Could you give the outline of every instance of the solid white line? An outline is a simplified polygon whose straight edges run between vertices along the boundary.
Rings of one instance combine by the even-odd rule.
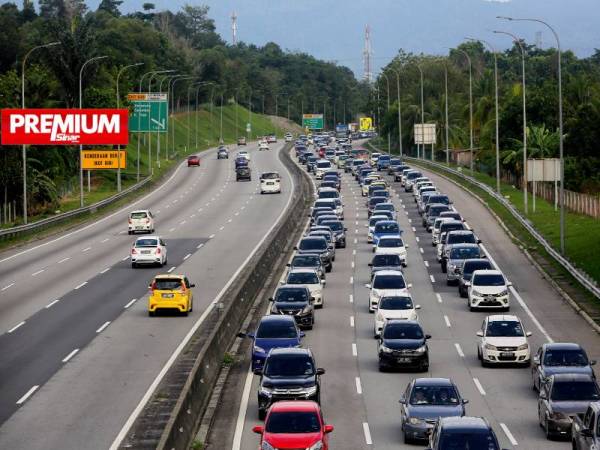
[[[353,296],[351,293],[349,296],[349,302],[352,303],[353,303]]]
[[[353,276],[350,276],[350,281],[349,279],[350,284],[353,284],[354,281]]]
[[[46,269],[42,269],[40,270],[35,272],[30,276],[34,277],[44,272],[45,270]]]
[[[451,327],[451,324],[449,319],[447,315],[444,315],[444,320],[446,324],[447,327]]]
[[[101,243],[104,243],[110,240],[109,238],[106,238],[102,240]]]
[[[483,387],[478,379],[479,378],[473,378],[474,383],[476,386],[478,390],[482,396],[485,396],[486,394],[485,389],[484,391]]]
[[[360,377],[355,377],[356,390],[358,394],[362,394],[362,389]]]
[[[244,427],[245,418],[248,407],[250,392],[252,386],[253,374],[251,367],[248,371],[244,385],[240,407],[238,414],[234,436],[232,445],[232,449],[239,450],[241,447],[241,443],[242,435]],[[110,450],[114,450],[112,446]]]
[[[45,308],[48,309],[61,300],[59,299],[57,299],[51,302],[47,305],[46,304]]]
[[[215,237],[215,234],[211,234],[209,237],[209,239],[211,239]]]
[[[25,324],[25,321],[23,321],[16,325],[12,328],[8,330],[8,333],[12,333],[13,332]]]
[[[67,261],[71,258],[70,257],[66,257],[66,258],[61,259],[63,260],[58,261],[58,264],[62,264],[62,263]]]
[[[103,274],[110,270],[110,267],[108,267],[106,268],[99,273],[102,274]]]
[[[75,349],[71,352],[64,358],[62,360],[63,363],[65,363],[69,361],[73,356],[79,352],[79,348]]]
[[[121,230],[118,234],[120,235],[125,234],[126,231],[124,229],[122,232]]]
[[[18,405],[20,405],[24,403],[39,387],[39,385],[35,385],[24,395],[15,403]]]
[[[357,348],[356,343],[352,343],[352,352],[353,356],[357,357]]]
[[[507,437],[513,446],[517,446],[519,444],[518,443],[508,428],[504,423],[499,423],[500,426]]]
[[[106,321],[101,327],[96,330],[96,333],[100,333],[109,326],[110,322],[111,323],[110,321]]]
[[[456,350],[460,357],[464,358],[465,356],[465,355],[459,343],[455,343],[454,345],[456,349]]]
[[[78,290],[79,289],[87,284],[87,281],[83,282],[74,288],[74,290]]]
[[[429,267],[429,262],[426,260],[424,260],[424,263],[425,267]]]
[[[84,249],[83,248],[82,252],[86,252],[92,249],[90,248],[92,247],[88,247]]]
[[[192,254],[188,254],[184,256],[183,260],[187,260],[191,255]]]
[[[354,316],[350,316],[350,326],[353,327],[355,326],[355,323]]]
[[[124,306],[124,309],[126,309],[133,305],[137,300],[135,297],[134,299],[133,299]]]
[[[366,444],[368,445],[372,445],[372,440],[368,422],[363,422],[362,427],[363,425],[363,431],[365,439]]]
[[[175,229],[175,227],[173,227],[169,229],[169,232],[173,232]]]
[[[440,294],[438,293],[434,294],[436,295],[438,303],[442,303],[442,298]]]
[[[203,247],[204,245],[204,243],[200,243],[196,248],[199,249]]]
[[[433,275],[430,274],[430,279],[432,283],[435,283],[435,279]]]
[[[170,269],[168,269],[167,273],[171,273],[176,267],[175,266],[171,267]]]

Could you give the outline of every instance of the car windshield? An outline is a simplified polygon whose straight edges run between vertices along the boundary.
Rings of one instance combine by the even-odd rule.
[[[261,179],[276,179],[280,178],[279,174],[274,172],[272,173],[265,173],[261,175]]]
[[[310,433],[315,433],[319,432],[321,427],[318,415],[314,412],[302,411],[295,411],[293,412],[275,412],[271,413],[265,426],[265,431],[269,433],[283,433],[287,434]]]
[[[373,257],[372,264],[373,267],[394,266],[400,266],[401,263],[399,255],[377,255]],[[383,241],[380,241],[380,245],[381,243]]]
[[[316,161],[318,159],[314,156],[309,156],[307,159],[308,162],[312,162],[311,163]]]
[[[325,181],[320,184],[320,188],[334,188],[336,187],[336,183],[332,181]]]
[[[373,207],[374,206],[379,203],[386,202],[388,198],[384,197],[374,197],[369,200],[369,205]]]
[[[395,208],[393,204],[380,204],[376,206],[375,211],[395,211]]]
[[[383,189],[378,187],[378,188],[372,191],[371,196],[378,197],[384,197],[389,198],[389,192]]]
[[[315,267],[320,265],[320,257],[317,255],[298,255],[293,258],[291,265],[293,267]]]
[[[440,232],[446,232],[459,230],[463,230],[464,226],[462,222],[458,222],[460,223],[443,223],[440,227]]]
[[[399,227],[397,223],[377,223],[375,227],[375,233],[399,233]]]
[[[406,284],[403,276],[399,275],[377,275],[374,280],[373,284],[373,288],[378,289],[406,289]]]
[[[428,214],[431,217],[437,217],[442,212],[448,211],[449,207],[444,205],[440,205],[438,206],[434,206],[430,207]]]
[[[138,239],[135,244],[136,247],[157,247],[158,245],[158,241],[159,240],[155,239],[141,238],[143,239]]]
[[[482,270],[491,269],[491,263],[486,260],[482,260],[484,261],[471,262],[467,262],[463,267],[463,277],[469,275],[467,276],[471,276],[474,271],[477,270]]]
[[[470,243],[477,243],[475,237],[473,233],[460,233],[458,234],[450,234],[448,237],[447,243],[449,244]]]
[[[306,289],[296,288],[281,288],[278,289],[274,298],[274,302],[308,302],[309,298]]]
[[[304,354],[295,354],[285,355],[279,354],[275,356],[270,356],[267,360],[265,365],[264,374],[272,378],[284,378],[304,376],[310,376],[315,374],[314,366],[310,357]]]
[[[323,225],[327,226],[333,231],[343,231],[344,227],[342,222],[336,221],[326,221],[322,223],[324,224]]]
[[[319,192],[319,198],[338,198],[339,196],[339,195],[337,191],[329,191],[326,190]]]
[[[374,227],[378,221],[387,220],[387,218],[380,216],[378,217],[374,216],[373,215],[369,221],[369,225],[370,227]]]
[[[450,255],[450,259],[462,260],[463,259],[476,258],[480,256],[480,252],[478,247],[459,247],[451,249]]]
[[[439,442],[439,450],[499,450],[496,438],[494,436],[491,431],[482,432],[473,430],[464,430],[456,431],[446,431],[442,433]]]
[[[332,200],[317,200],[315,203],[315,208],[321,207],[325,207],[334,210],[335,208],[335,202]]]
[[[413,303],[410,297],[395,296],[393,297],[385,297],[381,298],[379,305],[379,309],[388,310],[408,310],[413,309]]]
[[[589,363],[587,357],[584,352],[578,349],[569,350],[555,349],[548,349],[545,354],[543,364],[546,366],[587,366]]]
[[[500,274],[476,274],[473,278],[473,285],[482,286],[505,286],[505,281],[504,277]]]
[[[403,247],[403,242],[401,238],[387,238],[385,239],[381,239],[378,244],[378,247],[383,248],[394,248]]]
[[[287,278],[287,284],[319,284],[319,278],[316,273],[308,272],[290,272]]]
[[[256,338],[263,339],[294,339],[298,338],[298,333],[295,322],[287,320],[283,321],[264,321],[260,323],[256,333]]]
[[[130,218],[135,219],[142,219],[147,218],[147,213],[145,212],[134,212],[130,214]]]
[[[423,339],[423,334],[422,330],[420,326],[416,324],[389,324],[384,327],[383,339]]]
[[[329,161],[318,161],[317,163],[317,167],[320,168],[327,168],[331,167],[331,165]]]
[[[525,336],[520,322],[516,321],[503,320],[503,321],[496,320],[494,321],[490,321],[487,326],[486,335],[488,337],[520,337]]]
[[[428,202],[431,203],[437,203],[441,204],[448,205],[450,201],[448,197],[447,196],[443,196],[433,195],[428,198]]]
[[[459,398],[458,393],[454,387],[455,386],[429,386],[425,385],[423,386],[415,386],[412,391],[409,403],[412,405],[421,405],[444,406],[459,405]]]
[[[156,278],[153,284],[153,288],[157,290],[172,290],[181,289],[183,284],[181,279],[166,279]]]
[[[594,381],[555,381],[552,387],[552,391],[550,396],[551,400],[558,401],[595,401],[600,399],[600,394],[598,387]]]
[[[311,231],[310,236],[319,236],[325,238],[328,243],[332,242],[331,241],[331,235],[329,232],[325,231],[321,231],[317,230],[317,231],[312,232]]]

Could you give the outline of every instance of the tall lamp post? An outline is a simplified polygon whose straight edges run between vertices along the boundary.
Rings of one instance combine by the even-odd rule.
[[[559,116],[559,154],[560,176],[560,192],[559,196],[560,200],[560,250],[562,254],[565,254],[565,221],[564,198],[564,144],[563,121],[563,109],[562,86],[561,52],[561,48],[559,36],[553,27],[543,20],[530,18],[517,18],[498,16],[499,19],[503,19],[511,21],[521,21],[536,22],[545,25],[553,34],[557,43],[558,75]]]
[[[509,32],[499,31],[494,31],[497,34],[502,34],[510,36],[520,49],[522,60],[522,97],[523,119],[523,181],[524,209],[526,216],[528,213],[528,199],[527,172],[526,168],[527,162],[527,127],[526,104],[526,83],[525,60],[526,52],[519,38],[515,35]]]
[[[116,97],[117,109],[121,108],[120,107],[120,98],[119,87],[120,89],[119,81],[121,76],[127,69],[140,66],[144,64],[143,62],[138,63],[127,65],[121,68],[118,73],[116,79]],[[120,161],[121,163],[120,154],[121,147],[119,144],[117,147],[118,157],[117,180],[117,189],[120,193],[122,189],[121,176],[121,166]]]
[[[190,80],[196,78],[193,76],[183,76],[174,77],[171,88],[172,98],[173,96],[172,103],[172,109],[175,110],[175,88],[178,82]],[[174,155],[176,148],[175,141],[176,134],[175,131],[175,120],[173,120],[172,129],[172,150]],[[189,94],[188,96],[188,131],[189,129]],[[189,149],[189,131],[188,134],[188,138],[186,143]],[[168,158],[168,153],[167,156]]]
[[[480,39],[471,38],[467,37],[466,39],[472,41],[481,42],[488,46],[492,52],[494,56],[494,63],[495,85],[495,117],[496,139],[496,190],[499,195],[501,193],[500,182],[500,166],[499,133],[499,117],[498,94],[498,76],[497,53],[494,47],[488,42],[484,40]]]
[[[449,165],[449,150],[450,152],[449,143],[449,126],[448,103],[448,66],[446,61],[444,61],[445,77],[445,130],[446,152],[446,164]],[[432,152],[432,161],[433,159],[433,150]]]
[[[469,70],[469,119],[470,141],[470,165],[471,177],[473,174],[474,160],[473,149],[474,145],[473,138],[473,113],[472,90],[472,64],[471,59],[468,53],[461,49],[455,49],[462,53],[466,58],[468,62]]]
[[[385,112],[389,113],[390,101],[390,86],[389,79],[385,72],[381,72],[381,76],[385,78],[387,86],[387,111]],[[391,138],[389,130],[387,136],[388,140],[388,154],[391,154]]]
[[[28,215],[27,211],[28,207],[27,200],[27,146],[23,143],[22,148],[23,181],[23,220],[24,224],[28,224]],[[22,109],[25,109],[25,69],[27,60],[31,53],[39,49],[52,47],[60,44],[59,41],[41,45],[34,47],[27,52],[24,57],[21,65],[22,70],[21,77],[21,103]]]
[[[397,91],[398,113],[398,128],[399,148],[399,152],[401,159],[403,155],[402,132],[402,124],[401,107],[400,84],[400,70],[396,70],[392,68],[389,69],[396,74],[397,82]]]
[[[419,70],[420,76],[420,86],[421,108],[421,139],[424,143],[424,136],[425,138],[424,129],[424,94],[423,71],[420,65],[416,64],[417,69]],[[421,145],[422,153],[421,155],[422,159],[425,159],[425,145],[423,142]],[[417,144],[417,158],[419,158],[419,147]]]
[[[149,171],[148,175],[150,176],[153,174],[153,170],[151,158],[152,155],[151,150],[151,134],[149,129],[148,134],[148,167]],[[174,70],[169,69],[171,70],[166,70],[155,73],[150,75],[148,83],[148,92],[151,93],[152,91],[152,82],[155,77],[160,74],[177,72]],[[151,123],[150,115],[149,113],[149,123]],[[157,132],[157,138],[159,136]]]
[[[83,72],[86,66],[91,63],[104,59],[109,57],[105,55],[92,58],[84,62],[80,69],[79,74],[79,109],[82,109],[82,99],[83,93],[82,82]],[[79,149],[80,175],[80,207],[84,207],[83,181],[83,162],[82,155],[83,147],[80,143]],[[91,190],[90,174],[88,170],[88,190]]]
[[[169,102],[169,98],[170,84],[173,79],[177,77],[177,75],[168,75],[163,77],[159,84],[159,93],[162,93],[163,82],[167,81],[167,107]],[[157,142],[156,163],[158,168],[160,168],[160,144],[161,146],[160,131],[157,126],[156,138],[157,136]],[[165,154],[166,154],[165,162],[168,160],[168,126],[165,131],[166,133]],[[167,117],[165,117],[165,123],[167,126],[169,113],[167,109]],[[160,127],[160,123],[161,117],[159,108],[159,112],[158,121]]]
[[[214,84],[212,81],[207,82],[202,82],[197,84],[196,87],[195,108],[196,112],[195,119],[195,144],[197,151],[199,148],[198,138],[199,136],[199,110],[200,112],[199,105],[199,94],[201,87]],[[237,98],[236,100],[236,130],[237,128]]]

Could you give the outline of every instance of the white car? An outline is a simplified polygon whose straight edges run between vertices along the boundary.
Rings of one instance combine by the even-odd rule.
[[[270,149],[269,146],[268,142],[265,140],[263,140],[259,142],[259,146],[258,149],[259,151],[268,150]]]
[[[285,142],[291,142],[293,139],[293,135],[290,133],[286,133],[285,136]]]
[[[409,294],[408,290],[413,286],[406,283],[402,272],[395,270],[381,270],[383,271],[376,272],[371,283],[364,286],[370,290],[369,299],[369,311],[374,312],[377,308],[380,298],[388,296],[404,296]]]
[[[368,244],[373,242],[373,234],[375,226],[378,221],[387,220],[389,220],[387,216],[381,215],[372,215],[369,219],[369,220],[368,224],[364,225],[368,227],[367,240]]]
[[[130,213],[128,219],[128,234],[133,234],[137,232],[143,232],[154,233],[155,226],[154,225],[154,217],[150,210],[137,210]]]
[[[372,166],[376,166],[380,155],[382,154],[375,152],[373,153],[372,153],[370,158],[370,162]]]
[[[153,236],[138,237],[132,247],[130,255],[132,268],[136,268],[140,265],[156,265],[163,266],[167,264],[167,249],[166,245],[161,237],[153,235]]]
[[[402,238],[398,234],[397,236],[392,235],[388,236],[382,236],[375,247],[375,255],[389,254],[398,255],[404,267],[408,266],[407,265],[407,250],[408,246],[404,243]]]
[[[322,179],[324,172],[333,168],[331,162],[325,159],[320,159],[316,161],[315,168],[315,175],[317,179]]]
[[[308,288],[314,300],[314,304],[315,308],[322,308],[324,305],[323,287],[327,284],[325,280],[320,278],[317,270],[309,268],[294,268],[289,271],[285,281],[281,284],[303,285]]]
[[[474,271],[470,282],[466,282],[468,289],[468,304],[471,311],[478,309],[491,308],[497,309],[501,308],[508,312],[510,305],[510,300],[508,287],[512,286],[512,283],[508,282],[500,271],[496,270],[477,270]]]
[[[260,175],[260,194],[273,193],[281,193],[281,178],[278,172],[267,172]]]
[[[417,310],[422,307],[419,305],[414,305],[410,295],[404,295],[402,296],[387,296],[380,298],[375,316],[374,331],[374,336],[379,337],[380,335],[386,320],[394,319],[407,320],[418,320]]]
[[[245,150],[242,150],[238,152],[238,157],[243,157],[250,161],[250,157],[249,152]]]
[[[527,338],[533,333],[524,331],[523,324],[517,316],[511,315],[490,315],[483,320],[482,329],[476,333],[480,339],[478,345],[478,357],[481,362],[482,366],[501,364],[513,364],[518,363],[526,366],[530,366],[531,356],[530,348]]]

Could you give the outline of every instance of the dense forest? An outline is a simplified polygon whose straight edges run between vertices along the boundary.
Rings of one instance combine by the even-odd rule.
[[[409,54],[401,50],[397,56],[383,71],[389,79],[392,104],[387,112],[387,80],[381,75],[378,80],[382,135],[386,136],[389,131],[396,147],[398,140],[397,71],[400,77],[403,147],[414,152],[413,123],[420,123],[421,111],[421,93],[419,66],[423,72],[425,122],[437,123],[437,160],[445,159],[445,88],[445,66],[448,71],[449,149],[469,149],[469,66],[467,55],[471,59],[473,79],[473,118],[477,167],[491,174],[495,165],[495,116],[494,55],[479,42],[467,42],[451,50],[448,57]],[[600,51],[587,58],[579,58],[570,51],[563,51],[562,57],[564,120],[565,188],[590,193],[598,193],[600,188]],[[557,53],[555,49],[541,49],[520,41],[525,51],[528,156],[534,158],[559,157],[558,110]],[[512,48],[497,54],[499,93],[499,120],[501,163],[505,171],[521,176],[523,151],[522,78],[522,57],[520,48],[516,42]],[[376,96],[372,94],[368,110],[377,111]]]
[[[201,90],[199,102],[204,103],[223,94],[227,102],[237,101],[255,111],[278,115],[299,121],[301,113],[324,112],[329,127],[345,113],[348,121],[366,101],[368,86],[358,83],[350,69],[318,60],[306,54],[285,51],[273,42],[261,47],[240,43],[234,46],[226,43],[216,31],[208,7],[187,5],[178,11],[156,11],[154,4],[146,3],[141,10],[124,16],[119,10],[122,0],[102,0],[96,11],[90,11],[83,0],[39,0],[37,7],[29,0],[25,0],[23,4],[5,3],[0,6],[0,108],[21,107],[21,67],[24,56],[36,46],[57,42],[54,46],[35,50],[28,58],[26,68],[26,107],[78,107],[79,72],[85,61],[97,56],[108,56],[87,66],[83,74],[83,107],[116,107],[116,76],[126,65],[144,63],[123,71],[119,82],[121,105],[127,105],[126,93],[138,89],[141,75],[154,70],[176,70],[175,74],[188,75],[190,79],[175,85],[174,98],[185,102],[189,83],[214,82]],[[28,152],[28,201],[30,213],[54,206],[59,199],[57,187],[77,175],[78,165],[77,149],[73,148],[31,147]],[[20,206],[22,175],[20,148],[4,146],[2,157],[3,168],[0,172],[1,203],[14,201]],[[153,90],[157,90],[161,75],[154,78]],[[150,77],[146,77],[143,84],[146,91]]]

